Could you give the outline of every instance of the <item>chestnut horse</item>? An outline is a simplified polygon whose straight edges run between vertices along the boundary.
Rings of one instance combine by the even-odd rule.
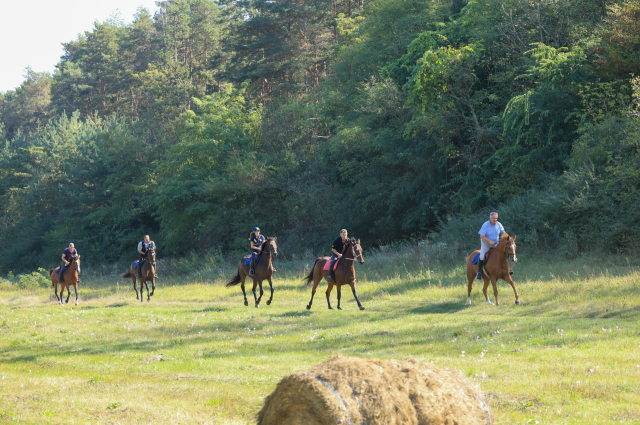
[[[520,305],[520,299],[516,286],[509,273],[510,267],[508,259],[514,262],[517,262],[515,241],[517,236],[511,237],[504,233],[497,247],[490,250],[489,259],[484,262],[482,277],[484,282],[483,293],[488,304],[492,304],[488,296],[487,289],[490,282],[492,284],[496,305],[499,305],[497,285],[496,284],[498,279],[503,279],[511,285],[514,291],[516,299],[515,304]],[[471,295],[472,285],[478,271],[478,266],[473,264],[473,260],[480,250],[476,250],[466,258],[467,267],[468,289],[468,298],[467,303],[471,306]]]
[[[245,289],[245,280],[248,275],[253,281],[253,286],[252,290],[255,302],[255,307],[258,308],[264,293],[262,283],[266,279],[269,283],[271,291],[271,295],[265,304],[270,305],[273,299],[274,288],[273,290],[272,276],[275,271],[272,264],[273,257],[277,255],[277,237],[267,237],[262,246],[260,257],[254,266],[254,276],[249,276],[250,266],[244,264],[251,255],[244,256],[238,267],[237,275],[226,284],[226,288],[241,283],[241,287],[244,297],[244,305],[248,307],[248,302]],[[260,292],[259,298],[256,293],[257,286],[259,286]]]
[[[56,297],[60,304],[60,305],[64,305],[62,301],[63,293],[66,286],[67,292],[68,294],[65,303],[69,303],[70,293],[70,286],[74,286],[76,300],[75,305],[78,306],[78,295],[77,286],[79,279],[79,274],[81,270],[80,259],[80,255],[72,257],[71,263],[64,274],[64,281],[59,282],[59,274],[55,272],[61,267],[57,267],[49,270],[49,272]],[[60,296],[58,296],[57,288],[59,283],[61,285]]]
[[[352,238],[346,241],[343,249],[342,256],[338,262],[334,271],[334,279],[327,278],[328,274],[328,270],[324,270],[324,265],[330,261],[330,257],[321,257],[317,258],[311,271],[305,278],[307,287],[311,286],[313,280],[313,286],[311,298],[306,308],[310,311],[317,288],[323,277],[328,283],[328,287],[326,294],[328,309],[333,309],[330,302],[330,294],[334,285],[337,287],[337,298],[338,302],[337,307],[340,311],[342,309],[340,305],[341,299],[341,285],[349,285],[355,298],[360,310],[366,309],[361,303],[357,294],[356,287],[355,261],[359,258],[359,263],[364,265],[364,260],[362,254],[362,248],[359,241]]]
[[[146,254],[146,259],[142,267],[140,282],[140,296],[138,296],[137,283],[137,270],[135,266],[135,262],[131,264],[129,271],[120,275],[123,278],[131,277],[133,282],[133,286],[136,293],[136,298],[143,302],[143,291],[146,286],[147,293],[147,301],[150,301],[150,296],[154,296],[155,288],[156,257],[155,248],[148,248]],[[148,281],[152,281],[152,290],[149,294]]]

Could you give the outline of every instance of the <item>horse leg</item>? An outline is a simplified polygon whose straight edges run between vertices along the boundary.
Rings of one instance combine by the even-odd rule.
[[[65,301],[65,303],[68,303],[70,298],[70,290],[69,285],[66,285],[67,293],[67,297]]]
[[[515,283],[512,279],[510,275],[507,275],[505,279],[512,287],[514,291],[516,299],[515,302],[516,305],[520,305],[520,300],[518,292],[516,288],[516,284]]]
[[[259,281],[258,279],[259,291],[259,296],[256,302],[256,308],[258,308],[261,301],[262,297],[264,293],[262,285],[262,279],[260,279]]]
[[[491,305],[492,304],[488,296],[488,292],[487,291],[490,281],[489,279],[483,276],[484,285],[483,288],[483,293],[485,297],[487,304]]]
[[[56,282],[54,285],[54,293],[56,297],[57,300],[60,301],[60,297],[58,297],[58,291],[57,293],[58,285]]]
[[[318,279],[317,273],[314,272],[314,284],[312,290],[311,298],[308,305],[306,306],[307,310],[310,310],[312,306],[314,295],[315,297],[317,287],[319,284],[322,278],[321,275]]]
[[[144,300],[144,291],[145,281],[141,279],[140,282],[140,301],[143,302]]]
[[[475,276],[469,277],[469,272],[468,274],[468,295],[467,304],[470,305],[471,305],[471,295],[473,283]]]
[[[272,277],[271,276],[267,279],[268,281],[270,286],[270,290],[271,292],[269,300],[267,300],[266,304],[269,305],[271,304],[273,298],[274,290],[272,281]]]
[[[336,287],[337,293],[337,308],[338,310],[342,310],[341,305],[340,307],[341,299],[341,286],[337,285]]]
[[[330,302],[330,294],[333,288],[333,285],[332,280],[328,280],[328,288],[326,291],[326,297],[328,305],[328,309],[332,310],[333,309]]]
[[[79,303],[78,298],[78,294],[77,285],[78,284],[74,285],[75,297],[76,299],[75,304],[77,307]]]
[[[495,301],[496,306],[499,306],[498,294],[497,283],[497,279],[492,279],[491,282],[493,289]]]
[[[259,307],[259,303],[256,291],[257,285],[257,281],[254,277],[253,279],[253,284],[252,291],[254,296],[255,306],[258,307]]]
[[[154,295],[155,287],[156,289],[155,282],[155,275],[154,278],[152,280],[152,290],[150,294],[150,296],[153,296]]]
[[[148,282],[146,281],[145,280],[144,284],[146,288],[147,294],[147,301],[150,301],[150,295],[149,291]]]
[[[247,306],[248,306],[248,302],[245,289],[245,283],[246,275],[242,269],[240,273],[239,271],[241,278],[241,288],[243,293],[244,299],[244,305]]]
[[[137,287],[137,282],[136,278],[133,273],[132,276],[133,286],[136,293],[136,297],[137,301],[139,299]]]
[[[349,284],[352,290],[352,292],[360,310],[364,310],[365,308],[361,303],[358,296],[355,286],[355,282]]]

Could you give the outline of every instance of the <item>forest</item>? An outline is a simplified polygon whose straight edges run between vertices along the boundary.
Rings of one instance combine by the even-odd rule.
[[[277,236],[282,253],[325,253],[342,227],[369,246],[427,238],[451,243],[476,244],[479,227],[491,211],[497,211],[508,232],[518,234],[519,248],[535,254],[574,256],[584,252],[635,253],[640,244],[640,2],[604,0],[169,0],[157,2],[157,12],[140,9],[130,23],[116,16],[64,44],[64,53],[52,74],[26,69],[22,85],[0,96],[0,272],[31,270],[44,265],[56,266],[62,250],[73,241],[88,264],[105,264],[136,257],[136,243],[150,233],[163,257],[248,249],[247,234],[258,225],[267,236]]]

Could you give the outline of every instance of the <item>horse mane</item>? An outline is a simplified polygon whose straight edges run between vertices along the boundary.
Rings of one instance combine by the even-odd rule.
[[[261,247],[261,253],[263,253],[264,252],[268,242],[274,239],[272,238],[274,237],[265,237],[265,240]]]

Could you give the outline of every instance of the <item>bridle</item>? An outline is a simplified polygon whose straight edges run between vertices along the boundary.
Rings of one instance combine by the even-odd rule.
[[[362,253],[361,253],[357,255],[356,256],[355,247],[356,246],[360,245],[360,243],[356,243],[354,244],[350,242],[351,249],[352,251],[352,256],[353,254],[354,258],[343,258],[344,260],[348,260],[355,261],[360,256],[363,262],[364,260],[362,256]]]
[[[505,244],[505,251],[500,250],[496,247],[495,249],[499,252],[503,254],[505,257],[505,261],[508,257],[511,261],[517,261],[516,252],[516,245],[514,241],[506,241]],[[507,252],[508,247],[513,247],[513,252],[511,253]]]

